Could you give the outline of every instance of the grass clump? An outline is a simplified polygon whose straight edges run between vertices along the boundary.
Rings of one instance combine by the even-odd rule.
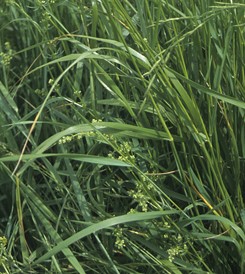
[[[244,83],[244,3],[204,1],[200,2],[167,0],[147,1],[142,0],[130,1],[109,0],[95,1],[25,1],[5,0],[0,6],[0,125],[0,182],[1,186],[0,223],[1,272],[7,273],[244,273],[245,218],[244,213],[245,170]]]

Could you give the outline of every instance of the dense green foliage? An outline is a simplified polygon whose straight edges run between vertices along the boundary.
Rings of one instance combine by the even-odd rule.
[[[244,17],[245,5],[237,1],[129,0],[5,0],[0,3],[0,237],[0,273],[184,273],[245,273],[245,268],[245,124]]]

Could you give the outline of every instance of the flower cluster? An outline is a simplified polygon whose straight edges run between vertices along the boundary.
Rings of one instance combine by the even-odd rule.
[[[14,51],[11,48],[10,42],[5,42],[4,47],[5,45],[5,50],[4,52],[0,52],[0,59],[1,63],[5,66],[9,66],[11,61],[12,60]]]
[[[50,28],[51,26],[51,24],[50,23],[52,18],[49,12],[45,10],[45,11],[42,12],[41,17],[42,15],[40,22],[39,22],[43,29],[44,30],[46,30]]]
[[[69,143],[73,141],[83,139],[81,138],[85,136],[92,137],[98,137],[98,133],[97,135],[96,131],[90,130],[92,131],[78,133],[66,136],[63,136],[58,142],[58,144],[62,144]],[[103,121],[101,120],[92,119],[92,123],[101,122]],[[52,84],[52,81],[49,81],[50,84]]]
[[[131,197],[136,201],[141,208],[143,212],[147,212],[148,208],[148,203],[149,199],[147,195],[145,195],[145,193],[141,190],[137,189],[139,190],[134,191],[136,190],[131,190],[128,192]]]
[[[122,228],[117,228],[113,231],[115,232],[113,233],[116,238],[115,245],[118,249],[121,249],[126,246],[125,244],[124,235],[123,237],[123,232]]]
[[[81,95],[81,90],[76,90],[75,89],[74,94],[76,97],[80,97]]]
[[[144,178],[142,181],[138,181],[136,184],[136,188],[137,189],[128,191],[128,193],[138,204],[143,212],[147,212],[148,210],[148,206],[150,201],[150,197],[149,196],[148,191],[151,190],[151,184],[145,184]]]
[[[120,155],[118,158],[118,159],[126,162],[131,162],[129,163],[135,164],[135,157],[132,153],[132,147],[130,143],[128,142],[124,142],[120,144],[119,144],[118,148],[118,152]]]
[[[63,136],[58,142],[58,144],[62,144],[69,143],[75,140],[80,140],[84,135],[84,133],[77,133],[79,134],[74,134],[66,136]],[[89,133],[92,134],[92,133],[93,132]]]
[[[101,122],[103,121],[100,119],[96,120],[98,119],[92,119],[92,123],[96,123]]]
[[[187,245],[180,234],[179,233],[177,237],[174,235],[171,236],[171,242],[176,242],[176,245],[172,246],[167,250],[168,256],[169,261],[171,262],[178,256],[180,256],[186,254],[188,249]],[[166,234],[164,236],[166,239]]]
[[[3,248],[4,250],[7,244],[7,240],[5,236],[1,237],[0,238],[0,249],[2,252]]]
[[[146,174],[141,174],[140,173],[139,178],[136,183],[136,188],[128,192],[131,197],[135,200],[144,212],[148,211],[148,206],[150,202],[151,198],[151,194],[152,195],[155,193],[154,188],[154,184],[153,186],[152,180],[150,180]]]
[[[42,97],[45,97],[47,95],[47,91],[44,89],[38,89],[34,90],[34,93]]]
[[[6,270],[6,266],[5,265],[7,264],[6,249],[7,241],[6,237],[2,236],[4,237],[0,237],[0,266],[3,266]]]
[[[53,4],[57,1],[55,0],[38,0],[38,4],[41,5]]]
[[[56,84],[54,88],[54,92],[55,90],[58,94],[59,88],[60,90],[60,85],[58,84]],[[54,79],[49,79],[48,84],[51,86],[53,86],[55,81]]]
[[[0,269],[4,271],[5,272],[0,272],[0,274],[13,273],[20,273],[20,270],[17,261],[16,262],[10,254],[6,249],[8,241],[7,240],[5,236],[0,236]]]

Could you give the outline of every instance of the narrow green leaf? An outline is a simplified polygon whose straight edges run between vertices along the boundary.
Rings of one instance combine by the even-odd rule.
[[[245,102],[242,101],[230,96],[219,93],[214,90],[208,88],[193,81],[187,78],[173,70],[169,69],[176,77],[182,80],[191,86],[199,91],[199,92],[207,94],[213,97],[221,100],[228,103],[241,108],[245,109]]]
[[[24,154],[22,158],[23,161],[39,159],[39,158],[54,157],[66,158],[78,161],[86,162],[95,164],[104,165],[119,166],[126,167],[130,166],[130,165],[120,160],[107,157],[97,156],[82,154],[62,153],[45,153],[43,154]],[[18,161],[20,155],[12,155],[0,158],[0,162],[9,162]]]

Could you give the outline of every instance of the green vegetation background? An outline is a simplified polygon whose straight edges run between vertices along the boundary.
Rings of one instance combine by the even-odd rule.
[[[245,215],[244,202],[245,180],[245,92],[244,49],[245,5],[243,1],[127,0],[18,0],[2,0],[0,4],[0,229],[0,272],[6,273],[245,273]]]

